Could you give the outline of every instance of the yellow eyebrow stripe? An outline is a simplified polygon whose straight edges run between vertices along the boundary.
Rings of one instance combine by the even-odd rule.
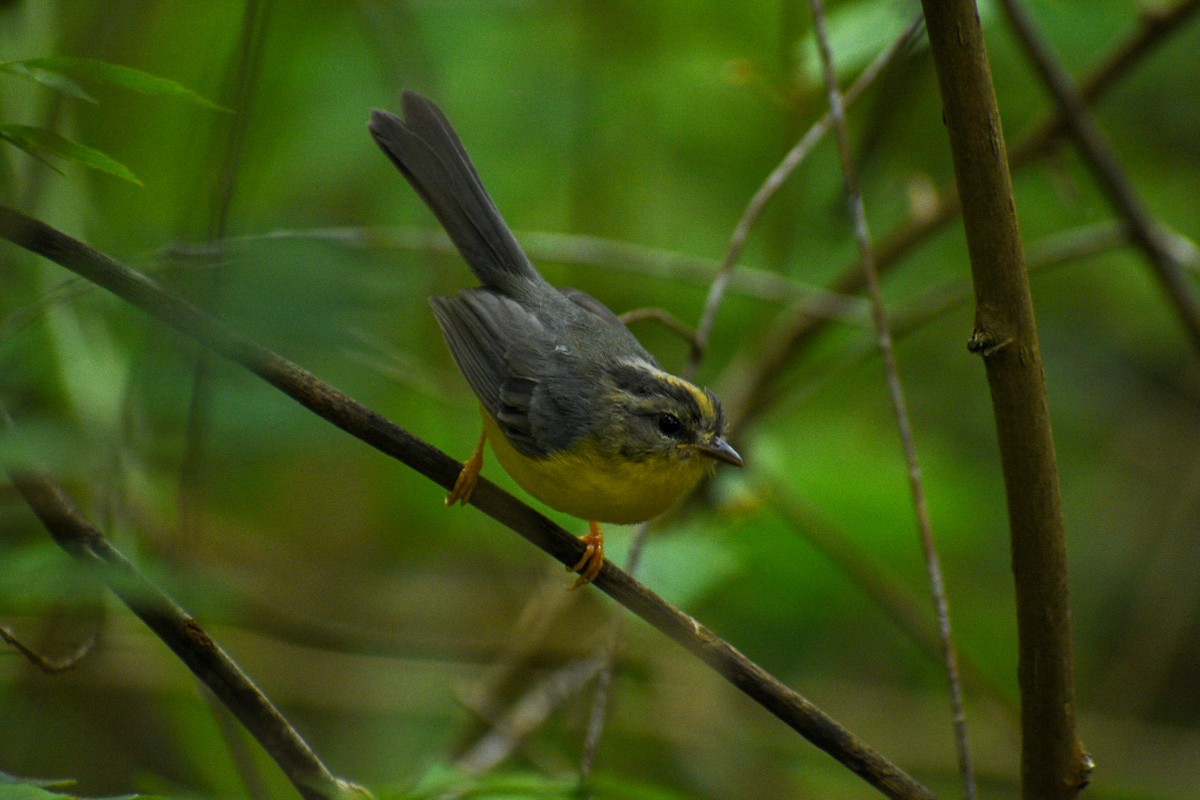
[[[665,380],[672,385],[682,389],[692,396],[700,409],[704,418],[709,419],[713,418],[718,414],[708,394],[689,382],[663,371],[662,375]]]

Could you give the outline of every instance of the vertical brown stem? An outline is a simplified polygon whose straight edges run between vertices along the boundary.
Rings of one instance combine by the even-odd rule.
[[[976,299],[976,318],[969,348],[983,357],[992,398],[1007,496],[1017,610],[1022,723],[1022,798],[1042,800],[1074,798],[1087,782],[1090,765],[1076,734],[1067,558],[1062,508],[1044,374],[1002,130],[977,8],[972,0],[923,0],[928,33],[938,75],[963,215]]]

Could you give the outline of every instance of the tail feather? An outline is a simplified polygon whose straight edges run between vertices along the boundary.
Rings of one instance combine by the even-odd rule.
[[[513,291],[515,278],[539,279],[539,275],[524,253],[490,197],[453,127],[434,103],[419,94],[405,91],[402,102],[405,118],[377,109],[372,111],[369,129],[377,144],[399,169],[437,218],[483,285],[507,291]]]

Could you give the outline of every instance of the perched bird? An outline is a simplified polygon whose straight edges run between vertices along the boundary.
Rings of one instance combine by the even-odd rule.
[[[368,130],[438,219],[482,285],[450,297],[431,297],[432,308],[454,359],[482,405],[483,434],[445,503],[468,502],[482,467],[485,442],[489,441],[499,462],[521,487],[549,507],[589,521],[585,555],[572,569],[580,574],[575,586],[592,581],[605,563],[601,522],[624,524],[643,522],[669,509],[719,461],[741,467],[744,460],[726,440],[724,414],[714,393],[664,371],[613,312],[581,290],[553,288],[530,262],[492,201],[452,125],[434,103],[417,93],[403,93],[403,117],[374,109]]]

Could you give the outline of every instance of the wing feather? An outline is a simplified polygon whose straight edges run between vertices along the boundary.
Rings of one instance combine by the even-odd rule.
[[[544,353],[552,352],[554,345],[550,333],[536,316],[512,299],[485,288],[466,290],[453,297],[431,297],[434,313],[459,368],[486,409],[516,448],[528,456],[543,456],[549,453],[531,416],[546,369]]]

